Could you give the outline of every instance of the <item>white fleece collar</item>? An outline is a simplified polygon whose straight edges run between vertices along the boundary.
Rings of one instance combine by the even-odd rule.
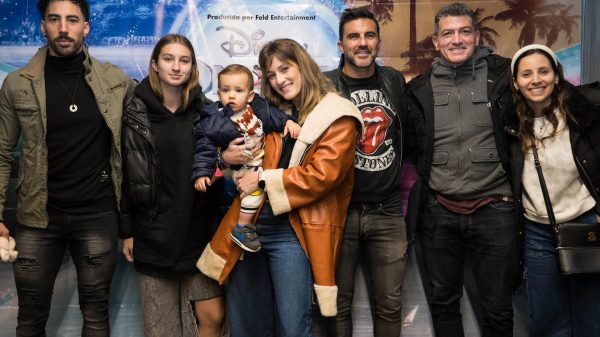
[[[356,118],[361,125],[360,130],[361,134],[364,126],[360,112],[352,102],[342,97],[335,93],[331,92],[325,96],[307,117],[304,123],[294,146],[288,168],[296,166],[300,164],[307,149],[318,138],[338,119],[344,116],[348,116]]]

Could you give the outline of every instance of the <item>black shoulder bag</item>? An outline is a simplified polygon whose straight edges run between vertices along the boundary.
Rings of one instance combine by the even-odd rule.
[[[553,227],[557,237],[557,257],[560,270],[562,274],[596,273],[600,273],[600,224],[596,223],[588,223],[568,222],[557,224],[549,196],[538,155],[535,145],[532,147],[534,158],[534,162],[539,178],[542,191],[550,222]]]

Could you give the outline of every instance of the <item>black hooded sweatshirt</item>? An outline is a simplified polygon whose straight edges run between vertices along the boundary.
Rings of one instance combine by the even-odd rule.
[[[173,113],[166,109],[153,93],[146,77],[135,90],[135,98],[143,101],[150,125],[148,137],[154,140],[154,152],[159,181],[154,183],[158,191],[156,214],[148,217],[148,212],[136,206],[135,195],[128,195],[127,188],[123,189],[128,200],[128,206],[124,211],[129,213],[134,239],[134,264],[137,271],[156,277],[173,278],[198,272],[195,265],[205,245],[211,238],[215,221],[215,205],[208,204],[217,198],[207,197],[206,193],[195,191],[191,178],[195,139],[194,134],[194,122],[198,115],[198,100],[205,101],[199,86],[190,93],[190,103],[187,108],[180,108]],[[135,165],[139,167],[125,167],[123,171],[143,169],[149,165]],[[213,185],[211,193],[218,193],[218,188]],[[133,166],[129,160],[125,159],[123,164]],[[124,141],[124,153],[129,145]]]

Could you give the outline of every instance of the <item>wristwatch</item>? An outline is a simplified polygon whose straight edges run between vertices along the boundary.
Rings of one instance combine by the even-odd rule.
[[[263,178],[263,171],[259,172],[258,188],[260,188],[262,190],[264,190],[266,186],[265,180]]]

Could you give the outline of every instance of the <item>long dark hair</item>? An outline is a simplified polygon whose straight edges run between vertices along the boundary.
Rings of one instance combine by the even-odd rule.
[[[520,61],[525,57],[534,54],[540,54],[547,58],[554,72],[558,77],[558,83],[554,85],[553,91],[551,94],[551,103],[547,107],[543,109],[542,114],[553,126],[553,130],[551,134],[541,139],[542,144],[545,139],[554,137],[557,133],[558,119],[554,112],[556,109],[562,117],[573,119],[568,110],[567,101],[569,93],[565,86],[565,80],[562,66],[557,62],[555,64],[553,59],[546,51],[539,49],[531,49],[519,55],[515,62],[514,69],[511,75],[514,83],[517,79],[518,72]],[[535,116],[534,112],[527,102],[522,93],[517,89],[515,85],[511,85],[513,100],[516,106],[516,114],[519,120],[519,128],[521,144],[521,149],[524,154],[528,152],[530,148],[536,142],[533,126],[535,118],[540,116]]]
[[[164,98],[161,87],[161,82],[157,72],[153,71],[152,62],[158,64],[161,51],[167,45],[177,43],[184,45],[189,50],[191,54],[192,67],[190,76],[186,83],[183,85],[182,92],[182,107],[186,108],[189,102],[189,97],[190,91],[198,85],[199,81],[199,75],[197,62],[194,50],[192,44],[185,36],[177,34],[167,34],[158,41],[153,50],[151,55],[149,67],[149,82],[152,90],[161,103],[163,102]]]

